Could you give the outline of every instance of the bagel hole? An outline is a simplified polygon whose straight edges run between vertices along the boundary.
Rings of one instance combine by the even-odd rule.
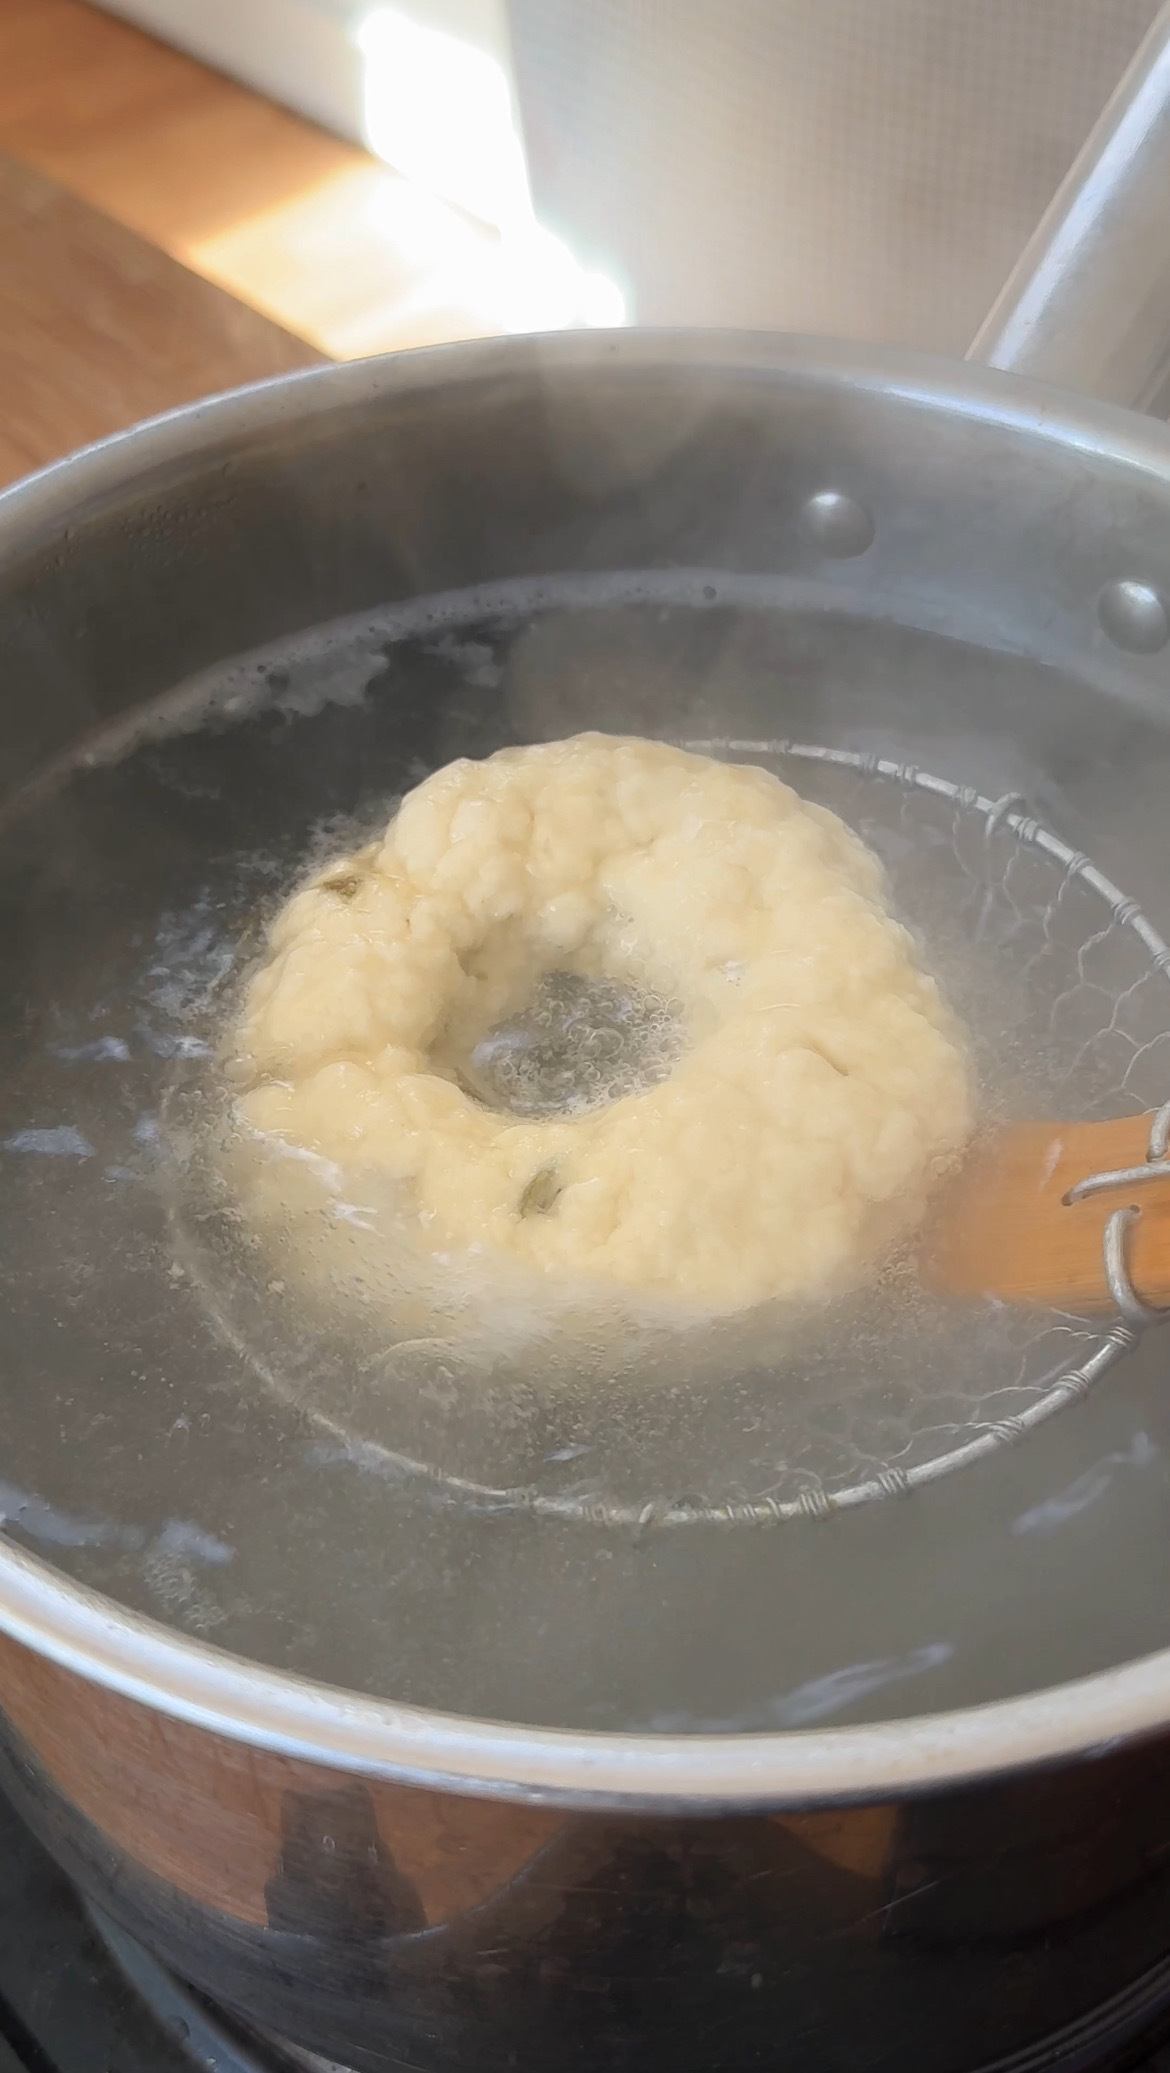
[[[540,975],[525,1002],[481,1033],[456,1043],[440,1042],[433,1062],[487,1108],[523,1118],[582,1115],[664,1082],[686,1046],[682,1005],[632,982],[556,969]]]

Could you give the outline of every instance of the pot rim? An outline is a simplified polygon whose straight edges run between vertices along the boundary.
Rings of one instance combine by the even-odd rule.
[[[837,1803],[900,1796],[1060,1760],[1104,1755],[1121,1742],[1157,1731],[1170,1720],[1170,1649],[1045,1690],[947,1712],[842,1728],[716,1735],[646,1735],[535,1728],[461,1717],[367,1697],[261,1665],[176,1632],[77,1583],[0,1535],[0,1631],[60,1665],[143,1704],[235,1740],[337,1768],[465,1793],[568,1805],[702,1809]],[[0,567],[11,565],[53,533],[165,466],[214,448],[236,433],[272,433],[309,415],[359,406],[383,395],[490,381],[521,367],[565,373],[604,364],[636,374],[673,366],[883,395],[997,424],[1170,478],[1170,429],[1150,419],[997,371],[887,347],[762,333],[618,331],[477,341],[304,370],[187,406],[108,438],[0,493]]]

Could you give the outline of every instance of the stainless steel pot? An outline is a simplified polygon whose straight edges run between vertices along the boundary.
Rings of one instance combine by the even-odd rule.
[[[400,2068],[1086,2066],[1170,2002],[1170,1626],[1154,1570],[1166,1525],[1157,1423],[1166,1347],[1153,1339],[1041,1441],[860,1523],[838,1579],[839,1650],[855,1667],[807,1722],[840,1705],[850,1724],[716,1732],[700,1707],[683,1733],[556,1724],[585,1641],[524,1623],[513,1669],[542,1654],[553,1667],[512,1725],[488,1673],[402,1703],[314,1679],[277,1636],[248,1659],[246,1623],[220,1630],[238,1653],[143,1616],[128,1554],[141,1543],[72,1524],[43,1498],[4,1497],[16,1535],[0,1544],[2,1783],[95,1905],[243,2022],[370,2073]],[[86,730],[224,659],[390,599],[628,569],[761,586],[799,629],[770,717],[781,732],[797,711],[859,753],[919,740],[948,757],[961,784],[1030,790],[1157,921],[1170,921],[1170,434],[1161,425],[998,373],[877,350],[719,335],[619,335],[472,346],[310,374],[200,406],[103,445],[0,499],[0,652],[6,658],[0,765],[10,792]],[[781,1673],[810,1643],[754,1611],[737,1627],[735,1582],[666,1600],[653,1632],[634,1620],[627,1655],[673,1634],[670,1674],[719,1630],[729,1680]],[[1132,93],[1112,113],[1042,237],[1046,254],[1095,181],[1121,213],[1163,143],[1160,118],[1141,125],[1140,148],[1117,153]],[[967,1633],[967,1683],[949,1678],[947,1651],[879,1634],[891,1594],[942,1547],[938,1589]],[[567,677],[547,731],[641,719],[588,670]],[[47,1424],[11,1402],[5,1464],[19,1447],[48,1461],[68,1425],[70,1399],[39,1369]],[[45,1265],[9,1220],[11,1343],[25,1358]],[[1070,1518],[1117,1482],[1107,1534],[1033,1543],[984,1529],[997,1521]],[[1129,351],[1151,308],[1115,292],[1105,313],[1147,391],[1150,350]],[[882,1664],[910,1665],[930,1708],[891,1718]],[[1049,266],[1042,314],[1084,288],[1076,265]],[[1147,1452],[1118,1453],[1119,1418],[1141,1416]],[[804,1551],[831,1527],[802,1520],[775,1529]],[[741,723],[734,685],[694,691]],[[1135,82],[1165,72],[1164,39],[1145,50]],[[1072,1470],[1076,1502],[1051,1510],[1053,1477]],[[1047,1618],[1044,1592],[1060,1570],[1064,1626]],[[85,1551],[115,1546],[123,1567],[94,1574]],[[627,1535],[617,1567],[658,1561]],[[141,1464],[120,1454],[123,1497]]]

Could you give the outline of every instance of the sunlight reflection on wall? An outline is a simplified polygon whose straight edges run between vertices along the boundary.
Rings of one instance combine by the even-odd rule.
[[[485,13],[489,34],[477,41],[419,21],[397,7],[376,4],[361,20],[354,33],[364,61],[364,130],[369,148],[420,191],[451,203],[498,230],[498,240],[473,242],[439,260],[440,301],[469,301],[492,316],[496,328],[511,332],[582,325],[616,325],[625,322],[625,300],[616,282],[581,265],[563,241],[536,222],[509,77],[497,49],[490,48],[491,13]],[[452,278],[452,266],[467,273],[466,279]]]

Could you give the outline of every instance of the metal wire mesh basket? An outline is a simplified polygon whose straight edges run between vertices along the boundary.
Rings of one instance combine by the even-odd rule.
[[[298,1402],[339,1448],[384,1476],[424,1476],[443,1500],[622,1527],[766,1523],[825,1514],[911,1490],[1011,1444],[1086,1391],[1132,1348],[1151,1317],[1125,1279],[1124,1230],[1113,1229],[1118,1317],[1109,1325],[1060,1311],[1012,1310],[994,1299],[951,1303],[924,1290],[909,1260],[831,1312],[792,1317],[765,1311],[703,1331],[656,1330],[559,1351],[547,1340],[519,1360],[501,1359],[449,1328],[387,1346],[384,1335],[355,1358],[354,1342],[293,1308],[286,1343],[267,1303],[214,1244],[215,1215],[203,1208],[196,1219],[177,1218],[178,1254],[204,1285],[222,1328],[277,1393]],[[696,752],[762,764],[846,819],[884,862],[894,908],[969,1031],[985,1112],[993,1119],[1091,1119],[1159,1109],[1170,1083],[1170,949],[1134,902],[1010,797],[992,800],[925,771],[850,749],[724,737],[684,743]]]

